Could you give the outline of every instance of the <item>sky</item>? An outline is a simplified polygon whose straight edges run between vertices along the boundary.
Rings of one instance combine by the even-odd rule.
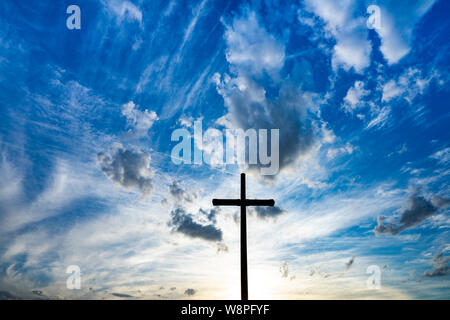
[[[239,198],[239,173],[247,172],[247,198],[274,198],[276,207],[247,209],[249,299],[450,299],[450,197],[449,64],[450,2],[443,0],[406,1],[346,0],[249,1],[39,0],[2,0],[0,10],[0,299],[240,299],[239,208],[212,207],[212,198]],[[192,133],[197,120],[204,129],[279,129],[279,172],[266,177],[252,167],[212,163],[174,163],[172,133],[179,128]],[[80,28],[67,28],[73,12],[66,13],[70,4],[80,8]],[[209,139],[192,149],[214,158]]]

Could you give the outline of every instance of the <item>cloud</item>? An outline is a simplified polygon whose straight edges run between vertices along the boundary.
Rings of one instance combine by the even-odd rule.
[[[322,278],[326,279],[330,277],[331,275],[327,272],[322,270],[320,266],[318,267],[316,267],[310,270],[309,275],[311,277],[315,275],[316,275]]]
[[[126,298],[133,298],[133,296],[127,294],[117,293],[112,293],[110,294],[117,297]]]
[[[0,291],[0,300],[20,300],[20,299],[7,291]]]
[[[448,266],[449,258],[445,256],[443,252],[439,254],[435,255],[433,259],[432,258],[433,269],[431,270],[426,270],[423,275],[424,277],[428,278],[439,277],[448,276],[450,273],[450,266]]]
[[[344,146],[337,148],[331,148],[327,150],[327,158],[332,159],[336,158],[339,155],[351,154],[354,152],[355,148],[353,145],[347,142]]]
[[[213,208],[208,210],[205,210],[201,208],[199,210],[199,214],[203,217],[208,221],[214,223],[218,222],[216,220],[217,215],[220,211],[220,209],[218,206],[217,208]]]
[[[288,266],[287,262],[284,262],[282,266],[280,267],[280,271],[281,275],[283,278],[287,278],[289,274]]]
[[[388,1],[380,3],[381,15],[381,28],[375,29],[381,39],[381,43],[380,50],[390,65],[396,63],[410,51],[410,45],[413,38],[413,29],[415,25],[427,11],[431,8],[435,1],[436,0],[429,0],[413,2],[405,0],[398,1]]]
[[[355,81],[354,85],[349,89],[345,97],[344,98],[344,102],[342,106],[346,112],[350,112],[351,113],[356,109],[362,107],[364,104],[361,100],[370,93],[369,91],[364,89],[364,82],[362,81]]]
[[[102,172],[111,180],[116,184],[126,189],[131,189],[136,188],[140,190],[144,197],[151,195],[153,188],[153,173],[150,168],[150,155],[142,151],[137,151],[125,149],[120,147],[114,151],[112,155],[109,155],[102,152],[98,154],[98,163],[100,164]]]
[[[396,98],[403,98],[411,104],[413,99],[418,95],[422,95],[432,79],[438,76],[436,73],[431,74],[428,78],[423,78],[421,71],[415,68],[409,68],[399,76],[396,80],[392,79],[383,84],[382,91],[382,102],[389,102]]]
[[[392,223],[384,224],[385,217],[381,216],[377,217],[377,225],[373,230],[376,235],[386,234],[391,235],[395,235],[405,230],[416,226],[439,210],[439,209],[447,207],[450,203],[447,199],[435,196],[428,200],[419,194],[417,190],[410,195],[407,204],[407,209],[402,212],[399,223]]]
[[[217,253],[227,253],[229,250],[227,245],[223,243],[217,243]]]
[[[305,10],[313,13],[322,19],[325,25],[325,37],[333,37],[336,42],[332,51],[332,65],[335,70],[340,66],[345,70],[353,69],[360,74],[370,63],[371,45],[368,37],[367,16],[363,13],[372,2],[368,1],[361,2],[353,0],[338,1],[334,0],[324,0],[320,1],[305,0]],[[381,28],[375,29],[381,39],[380,49],[388,64],[394,64],[409,53],[415,25],[432,6],[435,0],[413,2],[405,0],[398,1],[384,1],[376,3],[380,7]],[[301,10],[299,20],[315,28],[319,27],[314,20],[304,18]]]
[[[196,292],[197,291],[191,288],[189,288],[185,290],[184,294],[188,296],[192,296],[195,295]]]
[[[371,45],[367,38],[368,31],[364,17],[354,15],[356,5],[353,0],[346,0],[342,1],[330,0],[317,1],[311,0],[305,0],[305,9],[310,12],[321,18],[325,24],[326,36],[332,36],[336,41],[332,55],[332,65],[335,70],[341,67],[345,70],[349,70],[352,68],[359,73],[369,66],[370,60]]]
[[[45,296],[43,292],[40,290],[34,290],[33,289],[32,294],[42,297],[43,297]]]
[[[191,238],[196,238],[208,241],[222,241],[222,231],[216,227],[217,220],[216,219],[217,215],[220,211],[220,208],[214,208],[208,209],[198,208],[196,215],[190,213],[188,207],[192,206],[193,200],[198,198],[197,192],[189,192],[185,190],[174,180],[169,186],[168,196],[163,200],[164,204],[169,204],[169,198],[171,201],[172,209],[170,213],[170,220],[167,224],[172,227],[172,231],[175,232],[181,233]],[[218,252],[227,250],[226,245],[222,247],[218,243]]]
[[[272,35],[267,32],[255,13],[245,9],[242,15],[235,17],[231,25],[226,25],[225,39],[227,47],[227,60],[230,64],[231,76],[227,74],[221,75],[216,73],[213,78],[218,93],[222,96],[228,113],[218,121],[229,126],[233,129],[280,129],[279,146],[279,167],[280,171],[292,164],[303,154],[310,150],[313,143],[313,132],[311,122],[307,118],[307,108],[313,108],[313,102],[315,95],[303,92],[298,84],[280,80],[282,76],[278,73],[284,64],[284,45]],[[278,93],[272,96],[265,90],[269,81],[271,88],[278,88]]]
[[[279,41],[272,35],[267,32],[259,23],[256,13],[245,9],[246,13],[244,16],[235,18],[231,26],[226,25],[225,38],[227,45],[226,54],[226,58],[229,63],[252,74],[259,74],[264,71],[270,72],[274,71],[278,71],[284,66],[285,52],[284,44]]]
[[[444,164],[449,163],[450,161],[450,148],[448,147],[445,148],[436,152],[430,156],[432,158],[438,161],[439,163]]]
[[[128,126],[132,128],[129,129],[129,133],[131,133],[137,137],[143,137],[147,135],[148,131],[153,125],[154,121],[158,120],[158,117],[154,111],[149,111],[147,110],[141,111],[135,106],[134,102],[130,101],[122,106],[122,114],[126,117]]]
[[[280,208],[281,207],[275,206],[271,207],[267,206],[256,206],[251,208],[251,210],[255,212],[257,217],[261,219],[264,219],[275,218],[284,213],[285,211]]]
[[[376,128],[380,128],[384,126],[387,122],[389,118],[391,112],[391,108],[389,106],[385,106],[380,109],[376,108],[376,117],[374,118],[367,124],[366,129]]]
[[[174,180],[169,186],[169,191],[168,195],[173,199],[178,202],[179,206],[180,205],[185,202],[191,202],[198,197],[196,192],[189,193],[182,189],[178,183]]]
[[[281,277],[284,278],[286,278],[292,281],[293,280],[297,277],[294,275],[290,275],[289,270],[288,263],[286,260],[280,268]]]
[[[113,0],[107,0],[103,1],[103,5],[116,17],[118,25],[124,21],[124,20],[129,21],[137,21],[142,27],[142,16],[143,18],[142,12],[138,7],[129,1]]]
[[[345,263],[345,271],[347,271],[351,268],[354,263],[355,259],[355,256],[353,256],[349,261]]]
[[[188,214],[183,208],[177,208],[171,211],[171,219],[168,225],[173,227],[173,231],[181,233],[189,237],[202,239],[208,241],[222,241],[222,231],[213,224],[201,224],[197,222],[193,219],[192,215]]]

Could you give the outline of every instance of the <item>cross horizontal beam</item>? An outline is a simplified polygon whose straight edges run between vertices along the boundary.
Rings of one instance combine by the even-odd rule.
[[[242,199],[244,200],[238,199],[213,199],[212,201],[214,206],[274,206],[276,202],[272,199],[263,200],[257,199]]]

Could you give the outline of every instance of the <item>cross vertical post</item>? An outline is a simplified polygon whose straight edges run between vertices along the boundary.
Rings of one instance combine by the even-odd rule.
[[[247,261],[247,244],[246,221],[246,206],[274,206],[276,202],[272,199],[263,200],[255,199],[246,199],[246,186],[245,173],[241,173],[240,199],[213,199],[212,202],[214,206],[240,206],[240,251],[241,273],[241,300],[248,300],[248,284]]]
[[[241,254],[240,258],[241,264],[241,300],[248,300],[248,286],[247,253],[246,216],[246,205],[242,203],[246,201],[246,184],[245,173],[241,173],[241,193],[240,198],[241,202],[240,211],[240,218],[241,222],[240,225],[240,248]]]

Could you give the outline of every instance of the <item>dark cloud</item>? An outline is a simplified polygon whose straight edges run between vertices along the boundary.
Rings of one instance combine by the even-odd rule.
[[[142,192],[143,196],[147,196],[151,194],[153,187],[153,174],[150,168],[150,164],[151,156],[142,151],[127,150],[125,149],[119,148],[111,155],[103,153],[98,153],[98,161],[104,174],[116,184],[117,184],[124,188],[129,189],[137,188]]]
[[[195,295],[196,292],[197,291],[191,288],[187,289],[186,289],[184,293],[186,295],[191,296]]]
[[[355,256],[353,256],[349,261],[345,263],[345,271],[347,271],[351,268],[354,263],[355,259]]]
[[[434,196],[431,200],[427,200],[416,191],[414,191],[409,198],[407,204],[407,208],[401,215],[399,223],[390,223],[386,224],[384,223],[385,217],[379,216],[377,219],[378,224],[373,230],[376,235],[384,234],[395,235],[405,230],[416,226],[439,210],[449,205],[449,200]]]
[[[173,231],[181,233],[189,237],[194,238],[198,238],[203,239],[209,241],[222,241],[222,231],[213,224],[212,223],[204,225],[194,221],[192,215],[188,214],[183,208],[177,208],[171,211],[171,219],[168,225],[173,227]]]
[[[203,209],[201,207],[195,215],[188,213],[186,208],[184,206],[187,202],[191,202],[198,197],[195,193],[186,191],[174,180],[169,186],[168,198],[175,200],[174,208],[170,213],[171,218],[167,225],[173,227],[173,231],[181,233],[189,237],[203,239],[209,241],[222,241],[222,231],[216,227],[217,220],[216,218],[221,208]],[[227,247],[223,244],[225,247],[218,248],[218,251],[223,250]]]
[[[450,204],[450,199],[446,199],[438,196],[433,196],[435,197],[432,197],[431,201],[435,207],[440,208],[445,208],[449,206]]]
[[[268,99],[263,101],[253,101],[254,96],[258,94],[250,89],[241,92],[237,87],[228,89],[223,91],[219,90],[224,98],[229,112],[229,117],[234,127],[246,130],[251,128],[256,129],[280,129],[279,134],[279,167],[280,171],[297,160],[301,154],[306,153],[313,144],[314,138],[312,126],[310,122],[305,120],[306,106],[309,102],[302,96],[296,88],[287,85],[280,88],[278,96],[272,99]],[[263,88],[252,88],[256,91]],[[267,142],[270,143],[270,137]]]
[[[227,117],[231,127],[246,130],[250,128],[259,129],[280,129],[279,144],[279,166],[280,170],[294,163],[299,157],[310,149],[314,141],[313,126],[308,118],[307,110],[312,104],[312,95],[305,94],[298,85],[294,85],[294,81],[289,77],[285,77],[280,74],[285,62],[285,49],[283,44],[273,40],[273,36],[269,34],[253,13],[235,18],[226,31],[227,60],[230,64],[231,75],[221,76],[217,74],[214,79],[219,94],[223,97],[228,113]],[[269,67],[267,62],[267,52],[270,52],[271,62]],[[248,43],[248,47],[241,44]]]
[[[112,293],[110,294],[117,297],[126,298],[133,298],[133,296],[127,294],[117,293]]]
[[[277,206],[270,207],[262,206],[256,206],[251,209],[255,212],[257,217],[261,219],[275,218],[284,213],[285,211],[280,208]]]
[[[10,293],[6,291],[0,291],[0,300],[20,300],[19,298]]]
[[[43,297],[44,295],[42,291],[38,290],[34,290],[31,292],[35,295]]]
[[[449,263],[450,259],[447,257],[442,253],[440,253],[433,258],[432,262],[433,266],[433,270],[426,270],[423,275],[423,276],[428,278],[439,277],[448,276],[450,273],[450,268],[448,265],[448,261]]]

